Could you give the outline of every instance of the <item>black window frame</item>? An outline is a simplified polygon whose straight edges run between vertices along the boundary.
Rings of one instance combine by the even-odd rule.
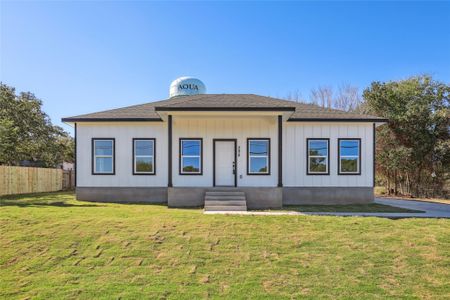
[[[156,175],[156,139],[154,138],[133,138],[132,141],[132,174],[135,175]],[[153,143],[153,155],[152,153],[153,159],[153,171],[151,172],[136,172],[136,168],[135,164],[136,160],[136,156],[135,145],[136,141],[152,141]]]
[[[317,176],[330,175],[330,138],[307,138],[306,141],[306,174],[309,175]],[[325,172],[310,172],[309,164],[310,160],[309,147],[309,142],[312,141],[326,141],[327,143],[327,162],[326,167],[327,165],[327,171]]]
[[[355,176],[361,175],[361,171],[362,151],[362,143],[361,138],[338,138],[337,148],[338,152],[337,159],[337,174],[340,175],[357,175]],[[340,142],[343,141],[358,141],[359,145],[358,150],[358,162],[357,166],[358,168],[358,172],[341,172],[341,167]]]
[[[252,138],[247,138],[247,149],[246,153],[247,157],[247,175],[250,176],[267,176],[271,175],[271,139],[262,137],[263,138],[250,137]],[[256,173],[250,172],[250,142],[252,141],[268,141],[268,155],[267,153],[268,159],[268,169],[267,173]]]
[[[96,137],[91,139],[91,174],[94,175],[115,175],[115,170],[116,164],[115,159],[116,155],[115,142],[115,138],[98,138]],[[111,141],[112,141],[112,162],[113,164],[112,169],[112,173],[98,172],[96,172],[95,167],[95,157],[96,159],[95,150],[95,141],[106,141],[104,140]]]
[[[179,164],[179,175],[188,175],[199,176],[203,175],[203,159],[204,155],[203,150],[203,138],[179,138],[179,158],[178,156]],[[200,172],[196,173],[190,172],[184,172],[182,166],[182,142],[184,141],[200,141]]]

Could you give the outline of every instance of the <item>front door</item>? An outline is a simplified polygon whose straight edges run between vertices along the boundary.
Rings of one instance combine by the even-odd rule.
[[[216,139],[213,141],[214,161],[214,167],[213,186],[236,186],[237,182],[236,171],[236,140],[230,139]]]

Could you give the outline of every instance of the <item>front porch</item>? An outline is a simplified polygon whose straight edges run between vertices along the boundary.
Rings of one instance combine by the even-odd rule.
[[[245,195],[246,204],[248,209],[278,209],[282,207],[283,203],[283,189],[278,187],[172,187],[168,189],[168,207],[203,207],[205,204],[205,196],[207,192],[221,192],[225,191],[230,192],[241,192]]]

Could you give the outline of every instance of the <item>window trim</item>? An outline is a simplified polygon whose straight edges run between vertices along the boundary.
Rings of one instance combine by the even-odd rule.
[[[91,174],[94,175],[115,175],[115,165],[116,167],[115,158],[115,153],[116,155],[115,146],[115,138],[92,138],[91,141]],[[96,168],[95,157],[96,159],[95,150],[95,141],[112,141],[112,164],[113,164],[112,168],[112,172],[96,172],[95,166]]]
[[[132,141],[132,174],[135,175],[156,175],[156,139],[154,138],[133,138]],[[136,157],[135,153],[136,153],[135,149],[136,141],[152,141],[153,143],[153,153],[151,156],[153,159],[153,171],[151,172],[140,172],[136,171]],[[150,157],[150,155],[146,155],[142,157]]]
[[[252,138],[247,138],[247,166],[247,175],[250,176],[256,175],[257,176],[266,176],[271,175],[271,139],[269,138],[262,138],[250,137]],[[267,155],[268,161],[267,160],[268,168],[267,172],[263,173],[259,173],[250,172],[250,142],[252,141],[267,141],[268,143],[268,151]],[[264,156],[258,156],[261,157],[266,157]]]
[[[193,176],[203,175],[203,138],[179,138],[179,159],[178,157],[179,163],[179,175],[195,175]],[[199,172],[184,172],[182,166],[182,156],[183,158],[182,151],[182,142],[184,141],[200,141],[200,168]]]
[[[337,148],[338,152],[337,160],[338,160],[337,164],[338,168],[337,173],[339,175],[361,175],[361,163],[362,159],[361,150],[362,145],[361,138],[338,138]],[[342,141],[358,141],[359,145],[358,154],[358,165],[357,163],[358,171],[356,172],[341,172],[341,163],[340,146],[340,142]]]
[[[309,175],[330,175],[330,138],[307,138],[306,141],[306,174]],[[326,141],[327,143],[327,162],[326,166],[327,168],[326,172],[310,172],[309,161],[310,163],[309,146],[309,142],[311,141]],[[320,156],[318,157],[322,157],[324,156]],[[312,156],[315,157],[317,156]]]

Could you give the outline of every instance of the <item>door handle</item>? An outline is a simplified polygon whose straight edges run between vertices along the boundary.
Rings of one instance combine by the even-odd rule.
[[[233,162],[233,174],[236,174],[235,162]]]

